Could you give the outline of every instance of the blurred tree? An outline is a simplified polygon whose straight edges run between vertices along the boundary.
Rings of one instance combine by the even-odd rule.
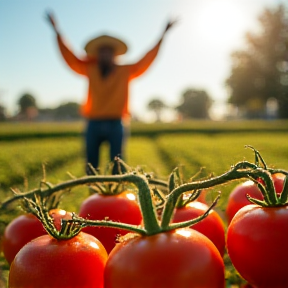
[[[27,93],[25,93],[19,98],[18,103],[20,110],[17,116],[16,115],[16,119],[21,120],[31,120],[35,119],[38,115],[38,109],[36,103],[36,99],[31,94]]]
[[[27,109],[31,107],[37,107],[36,103],[36,99],[31,94],[27,93],[25,93],[20,97],[18,101],[18,105],[20,106],[20,113],[26,113]]]
[[[187,89],[182,95],[182,104],[176,107],[176,109],[181,115],[183,119],[195,118],[200,119],[208,119],[209,117],[209,108],[211,107],[212,101],[208,94],[205,91],[201,90],[191,89]]]
[[[279,109],[278,114],[280,118],[288,118],[288,15],[285,6],[281,5],[273,10],[265,9],[259,18],[261,29],[259,34],[246,33],[247,49],[242,51],[236,51],[231,54],[232,62],[231,73],[225,84],[230,88],[230,96],[228,101],[241,110],[246,110],[248,116],[263,117],[268,99],[275,98],[278,102]]]
[[[80,106],[78,103],[74,102],[67,102],[69,103],[62,104],[56,108],[55,107],[54,113],[54,117],[58,120],[66,120],[77,119],[81,118],[80,114],[79,113]]]
[[[5,111],[5,107],[1,105],[0,106],[0,122],[3,121],[5,121],[7,119]]]
[[[74,102],[68,102],[62,104],[55,108],[45,108],[39,109],[39,118],[43,121],[64,121],[69,120],[67,121],[74,120],[78,120],[82,117],[79,113],[80,106],[78,103]]]
[[[159,122],[161,121],[161,114],[163,110],[163,109],[167,107],[165,103],[159,99],[155,99],[157,98],[153,99],[148,103],[147,108],[155,113],[156,117],[156,121]]]

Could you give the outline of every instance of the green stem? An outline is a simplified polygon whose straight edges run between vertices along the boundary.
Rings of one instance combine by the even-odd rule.
[[[267,170],[264,170],[260,168],[256,169],[261,172],[259,176],[264,180],[265,186],[265,187],[261,184],[258,185],[264,198],[268,205],[269,206],[273,206],[278,204],[278,199],[273,182],[271,175]],[[258,180],[255,178],[254,178],[254,179]]]
[[[282,192],[280,196],[280,203],[287,203],[288,197],[288,175],[286,175],[285,178]]]
[[[168,183],[165,181],[157,179],[151,178],[146,179],[148,180],[149,184],[159,186],[161,186],[165,188],[168,188]]]
[[[191,220],[174,223],[167,226],[169,227],[163,227],[162,229],[163,231],[167,231],[175,229],[183,228],[192,226],[192,225],[196,224],[208,216],[211,210],[214,208],[218,201],[220,197],[220,195],[219,194],[215,200],[214,200],[212,204],[205,212],[205,213]]]
[[[133,173],[131,174],[118,175],[106,176],[102,176],[98,175],[86,176],[78,179],[74,179],[67,181],[46,189],[38,189],[28,192],[15,195],[14,197],[2,203],[1,208],[5,207],[16,200],[26,198],[32,198],[36,195],[40,193],[42,197],[47,197],[56,192],[63,190],[70,189],[76,186],[88,184],[92,184],[96,182],[115,182],[113,183],[126,182],[133,183],[137,187],[139,191],[139,203],[142,214],[144,225],[144,227],[148,234],[154,234],[160,229],[153,203],[151,195],[148,181],[145,176],[136,175]]]
[[[264,207],[268,207],[269,205],[268,206],[266,201],[262,201],[251,197],[251,196],[247,194],[246,196],[249,201],[253,204],[260,205],[258,206]]]
[[[74,214],[73,216],[73,220],[69,220],[67,221],[73,223],[75,222],[81,225],[82,228],[87,227],[105,227],[116,228],[125,230],[136,233],[142,235],[148,235],[146,230],[142,228],[139,228],[139,226],[132,225],[119,222],[116,222],[108,220],[90,220],[82,218]]]
[[[248,173],[246,169],[249,168],[253,170],[253,171],[257,169],[257,166],[247,161],[243,161],[238,163],[227,172],[222,175],[206,180],[183,184],[174,189],[168,196],[163,210],[162,219],[160,226],[164,230],[168,229],[178,198],[181,194],[187,191],[191,191],[196,190],[207,188],[226,183],[232,180],[243,178],[248,178]]]

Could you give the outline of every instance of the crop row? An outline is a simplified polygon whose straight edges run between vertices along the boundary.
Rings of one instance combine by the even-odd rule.
[[[0,176],[1,190],[24,183],[26,179],[31,179],[36,174],[42,171],[42,166],[45,166],[47,170],[52,170],[72,159],[83,156],[83,150],[81,141],[68,138],[60,139],[33,140],[25,141],[2,141],[0,144],[1,151],[0,158]]]
[[[226,121],[220,122],[200,120],[195,121],[192,120],[188,121],[169,123],[150,123],[132,122],[130,129],[132,137],[133,136],[156,137],[160,135],[190,133],[215,134],[222,133],[240,133],[238,132],[249,133],[267,132],[271,133],[280,132],[286,133],[288,129],[288,120],[262,121],[257,120],[251,121]],[[79,121],[75,122],[60,122],[30,123],[29,124],[23,122],[17,123],[9,122],[5,123],[1,123],[0,136],[0,141],[4,141],[39,138],[60,138],[80,136],[83,134],[85,123],[84,121]]]
[[[254,155],[250,149],[245,149],[245,145],[250,145],[260,151],[268,165],[288,169],[288,135],[284,133],[276,133],[238,134],[230,134],[224,133],[215,135],[207,134],[181,134],[177,135],[169,134],[153,138],[141,137],[131,137],[128,141],[124,160],[132,167],[140,167],[146,172],[152,172],[158,177],[166,180],[169,174],[176,166],[181,167],[186,181],[204,168],[198,177],[207,177],[212,174],[219,175],[227,170],[234,164],[245,159],[253,162]],[[82,138],[76,137],[74,138],[54,139],[43,139],[24,141],[4,141],[0,143],[1,152],[0,157],[0,194],[1,198],[6,197],[10,187],[15,187],[24,190],[35,188],[43,178],[43,164],[45,168],[47,181],[55,183],[68,179],[67,171],[76,177],[84,176],[84,156]],[[101,151],[101,166],[103,173],[108,162],[108,147],[104,146]]]

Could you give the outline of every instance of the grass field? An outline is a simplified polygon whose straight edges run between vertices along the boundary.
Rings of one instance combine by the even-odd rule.
[[[192,177],[203,168],[200,176],[219,175],[229,170],[232,165],[243,160],[254,161],[254,155],[252,149],[245,149],[245,145],[251,145],[259,151],[268,165],[288,170],[288,122],[279,121],[263,122],[232,122],[223,123],[199,121],[172,125],[164,124],[147,125],[139,124],[132,125],[131,136],[127,143],[125,161],[132,167],[140,166],[147,172],[152,172],[159,178],[164,180],[168,179],[169,174],[176,166],[181,167],[186,180]],[[0,201],[12,196],[11,187],[16,188],[23,192],[38,187],[41,180],[45,180],[55,184],[71,178],[84,176],[84,158],[82,136],[83,123],[41,124],[25,124],[6,123],[0,127],[0,146]],[[61,203],[61,208],[77,212],[81,201],[90,194],[85,186],[73,190]],[[215,196],[216,191],[222,190],[222,195],[217,207],[218,212],[223,216],[227,197],[236,182],[213,189],[208,196],[207,202]],[[22,212],[13,204],[10,213],[0,213],[0,233],[2,233],[5,226],[13,217]],[[101,169],[108,164],[108,147],[104,145],[101,151]],[[1,254],[0,259],[0,265],[6,278],[9,267]]]

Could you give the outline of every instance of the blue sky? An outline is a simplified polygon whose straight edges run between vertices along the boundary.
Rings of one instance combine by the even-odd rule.
[[[257,31],[258,23],[257,18],[265,7],[271,8],[285,0],[117,0],[24,0],[0,0],[0,37],[1,41],[0,66],[0,104],[5,106],[11,114],[17,110],[17,101],[22,94],[28,92],[34,95],[39,107],[54,107],[69,101],[84,102],[86,95],[87,80],[69,69],[62,60],[56,46],[55,37],[44,16],[47,9],[53,11],[63,36],[67,39],[74,51],[80,56],[83,52],[83,46],[91,38],[102,33],[109,33],[121,37],[129,46],[128,53],[122,57],[121,61],[128,63],[135,61],[156,43],[169,19],[179,19],[178,23],[166,36],[157,59],[146,73],[132,82],[130,88],[130,104],[131,112],[146,120],[152,115],[147,112],[147,103],[154,98],[159,98],[169,105],[176,105],[180,103],[182,92],[188,88],[205,89],[216,103],[214,111],[221,113],[222,103],[229,97],[223,83],[230,73],[230,52],[245,46],[244,35],[247,30]]]

